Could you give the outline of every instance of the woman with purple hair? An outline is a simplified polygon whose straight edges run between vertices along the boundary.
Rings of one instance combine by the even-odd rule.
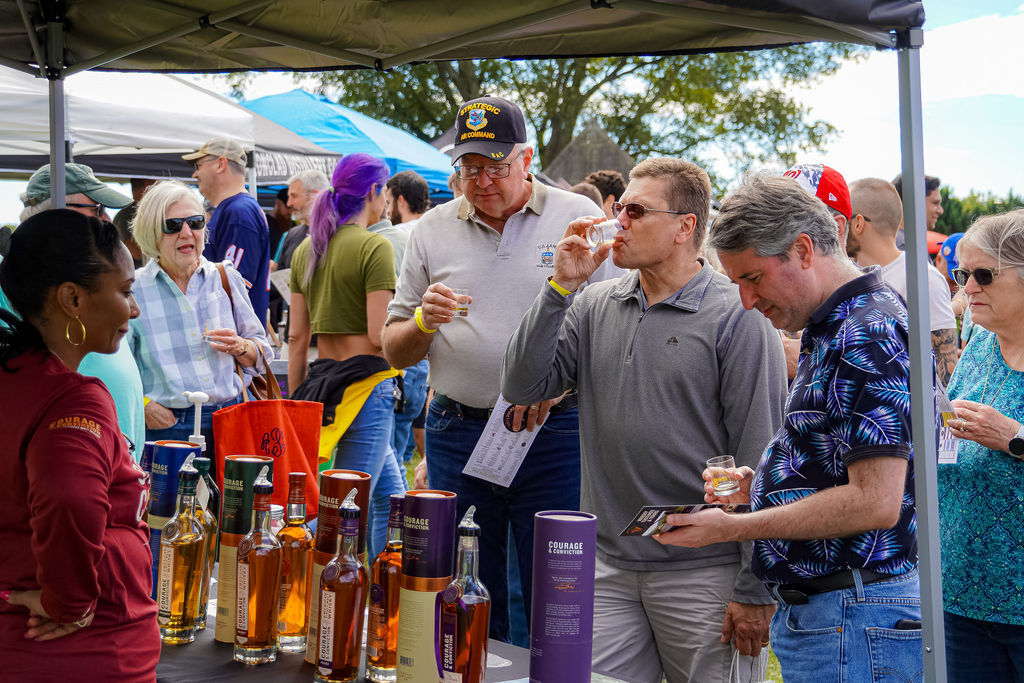
[[[390,448],[395,396],[395,377],[399,375],[382,357],[381,334],[396,282],[392,247],[386,238],[365,229],[379,220],[386,207],[384,189],[390,173],[384,162],[363,153],[345,156],[336,167],[329,187],[318,195],[311,215],[309,236],[298,246],[292,258],[288,385],[293,399],[318,401],[325,405],[320,447],[320,460],[328,460],[334,450],[333,467],[362,471],[371,474],[371,507],[373,524],[370,536],[371,557],[384,546],[391,494],[405,492],[405,484]],[[307,351],[312,333],[318,334],[319,358],[307,368]]]

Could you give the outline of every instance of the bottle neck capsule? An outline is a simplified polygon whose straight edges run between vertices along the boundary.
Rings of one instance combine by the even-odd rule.
[[[473,536],[460,536],[459,541],[457,567],[457,576],[478,578],[478,565],[479,545],[478,538]]]

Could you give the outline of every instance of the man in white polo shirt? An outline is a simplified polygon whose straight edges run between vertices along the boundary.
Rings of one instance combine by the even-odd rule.
[[[536,426],[540,431],[508,489],[461,473],[484,429],[491,409],[498,399],[500,366],[508,340],[545,279],[552,274],[555,247],[569,222],[580,216],[602,216],[602,210],[587,198],[540,184],[529,171],[534,152],[527,142],[525,123],[520,107],[500,97],[483,97],[466,103],[458,112],[454,157],[464,198],[435,207],[422,216],[411,235],[383,339],[384,355],[396,369],[411,366],[430,354],[429,384],[436,392],[426,418],[429,486],[458,493],[458,515],[472,504],[477,505],[476,522],[482,527],[480,575],[492,598],[490,636],[509,640],[509,613],[506,562],[509,527],[516,546],[525,606],[530,611],[534,513],[543,509],[578,509],[580,478],[578,420],[574,395],[514,408],[513,425],[525,419],[530,430]],[[467,317],[453,316],[456,303],[452,288],[467,289],[471,300]],[[609,263],[591,277],[591,282],[616,276],[621,272]]]

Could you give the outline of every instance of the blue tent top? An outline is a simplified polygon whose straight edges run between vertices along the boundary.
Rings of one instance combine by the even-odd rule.
[[[243,106],[277,123],[324,148],[341,154],[366,153],[382,159],[388,163],[392,174],[406,170],[415,171],[425,178],[433,195],[451,195],[446,183],[453,170],[450,158],[429,144],[404,131],[331,101],[325,97],[296,89],[289,92],[242,102]]]

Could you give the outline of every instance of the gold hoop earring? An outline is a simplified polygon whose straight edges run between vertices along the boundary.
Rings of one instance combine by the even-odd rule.
[[[74,346],[79,346],[85,342],[86,338],[86,328],[78,316],[74,316],[76,317],[68,321],[65,331],[65,336],[67,341]],[[70,334],[70,327],[72,320],[78,323],[81,330],[81,340],[77,342],[72,341]]]

